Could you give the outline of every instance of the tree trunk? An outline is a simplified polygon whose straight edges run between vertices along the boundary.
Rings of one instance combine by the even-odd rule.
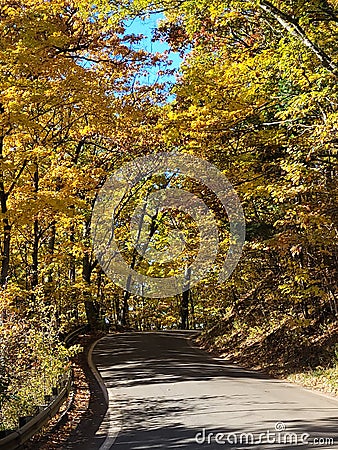
[[[185,290],[182,294],[181,311],[181,329],[185,329],[183,330],[189,329],[189,311],[190,289],[191,267],[190,269],[190,267],[186,269],[185,274],[186,285],[185,286]]]
[[[33,291],[37,286],[39,281],[38,278],[38,267],[39,259],[38,261],[39,242],[40,238],[39,231],[39,223],[37,219],[34,220],[33,235],[33,241],[32,262],[32,276],[31,287]]]
[[[113,302],[115,315],[115,319],[116,325],[119,325],[121,322],[120,305],[120,301],[119,294],[115,294]]]
[[[11,227],[11,226],[7,217],[4,217],[3,222],[3,232],[2,255],[2,262],[0,280],[1,288],[6,286],[9,270],[10,256]],[[4,182],[4,174],[2,171],[0,182],[0,194],[1,214],[6,215],[8,211],[7,208],[7,202],[8,196],[5,191]],[[4,140],[3,136],[0,136],[0,160],[4,159],[3,158],[3,150]]]
[[[121,324],[124,326],[129,326],[129,299],[131,295],[129,291],[130,287],[131,277],[130,275],[128,278],[126,289],[124,292],[123,301],[122,315],[121,320]],[[134,263],[131,264],[134,266]]]
[[[99,324],[99,309],[94,303],[91,297],[89,289],[91,284],[91,277],[93,269],[96,266],[92,264],[91,259],[89,252],[89,248],[90,246],[89,242],[90,228],[90,220],[86,220],[84,223],[84,240],[87,245],[87,248],[85,252],[83,257],[82,274],[83,279],[86,284],[86,291],[84,292],[85,298],[85,307],[87,319],[88,324],[90,329],[97,329]]]
[[[38,278],[38,262],[39,264],[38,256],[40,236],[39,227],[39,222],[37,218],[35,218],[33,226],[33,240],[32,263],[32,276],[31,287],[33,292],[37,286],[39,281]],[[39,188],[39,172],[37,163],[35,163],[34,182],[34,191],[37,195]]]
[[[55,248],[56,232],[56,226],[54,222],[51,226],[51,234],[48,243],[48,249],[51,259],[50,263],[51,262],[53,257]],[[48,273],[47,279],[47,283],[52,283],[53,281],[53,273],[51,268]]]
[[[3,219],[3,231],[4,235],[3,242],[2,261],[1,274],[1,286],[4,287],[6,286],[8,279],[9,268],[10,258],[10,253],[11,231],[11,224],[10,226],[9,221],[7,218]],[[2,213],[4,213],[4,211],[2,208]]]

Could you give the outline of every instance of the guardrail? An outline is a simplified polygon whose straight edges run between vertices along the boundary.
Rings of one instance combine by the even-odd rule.
[[[86,331],[87,330],[87,326],[85,325],[75,329],[74,331],[66,335],[64,339],[62,340],[64,341],[66,345],[70,345],[78,335]]]
[[[32,418],[25,424],[18,429],[12,432],[0,440],[0,450],[14,450],[20,447],[26,442],[35,434],[42,429],[45,424],[56,414],[69,395],[71,389],[72,381],[71,371],[64,382],[60,392],[55,397],[53,401],[40,412]],[[63,339],[66,345],[70,345],[78,335],[85,331],[87,327],[82,326],[70,333]]]
[[[0,440],[0,450],[15,450],[26,442],[44,426],[57,412],[61,406],[67,398],[69,394],[71,386],[71,377],[69,374],[65,387],[61,391],[59,395],[42,411],[33,418],[22,427]]]

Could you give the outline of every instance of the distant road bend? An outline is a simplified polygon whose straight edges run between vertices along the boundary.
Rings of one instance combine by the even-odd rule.
[[[101,425],[89,443],[82,445],[81,450],[107,450],[176,449],[193,450],[201,448],[210,449],[304,449],[325,448],[338,449],[338,400],[263,376],[256,372],[245,370],[224,360],[213,358],[190,343],[191,332],[169,332],[127,333],[108,336],[99,341],[93,352],[93,360],[107,388],[109,396],[109,406]]]

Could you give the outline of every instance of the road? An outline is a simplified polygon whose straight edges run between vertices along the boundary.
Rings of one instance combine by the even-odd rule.
[[[277,380],[269,378],[259,373],[243,369],[219,358],[213,358],[203,351],[193,346],[190,341],[191,333],[182,332],[125,333],[106,336],[96,346],[92,357],[109,392],[109,409],[98,433],[97,448],[103,450],[180,449],[193,450],[201,448],[212,449],[262,449],[329,448],[338,449],[338,400]]]

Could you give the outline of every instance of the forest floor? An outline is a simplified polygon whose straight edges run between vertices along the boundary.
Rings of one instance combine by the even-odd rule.
[[[246,368],[258,370],[271,376],[299,384],[334,396],[338,396],[338,320],[323,328],[312,326],[299,330],[290,328],[285,324],[265,332],[260,329],[250,329],[242,330],[232,327],[228,319],[222,326],[218,325],[202,333],[194,339],[197,345],[216,356],[225,358]]]

